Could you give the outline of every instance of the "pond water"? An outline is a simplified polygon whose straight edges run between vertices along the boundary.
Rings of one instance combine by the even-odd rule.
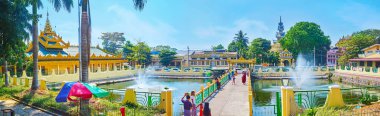
[[[178,113],[180,113],[182,109],[181,104],[182,104],[181,99],[183,96],[185,92],[189,92],[193,90],[198,91],[200,90],[201,85],[207,85],[205,84],[211,80],[209,79],[162,79],[154,78],[150,78],[144,82],[148,85],[156,85],[160,87],[167,87],[173,90],[172,92],[173,102],[174,103],[173,107],[173,111],[174,115],[181,115]],[[135,86],[138,83],[135,81],[128,81],[124,82],[116,83],[113,84],[101,85],[98,87],[104,88],[121,89],[125,89],[129,87]],[[119,92],[123,94],[120,95],[124,96],[123,91]]]
[[[276,111],[276,106],[275,108],[276,102],[276,92],[280,92],[282,84],[282,80],[254,80],[252,85],[254,92],[253,90],[254,100],[254,114],[257,116],[268,116],[275,115]],[[301,86],[301,90],[328,90],[330,85],[340,85],[342,89],[343,88],[349,88],[356,87],[356,86],[345,84],[330,81],[322,79],[312,79],[312,84],[308,84],[308,80]],[[323,105],[326,99],[326,98],[328,91],[323,91],[319,92],[313,93],[299,92],[294,94],[302,93],[302,103],[303,107],[309,107],[313,105]],[[345,98],[350,97],[355,98],[359,97],[357,95],[347,94],[349,92],[342,91],[344,99]],[[294,86],[294,82],[290,80],[289,85],[290,86]],[[300,90],[299,88],[294,88],[295,91]],[[297,97],[295,97],[295,98],[297,102]]]

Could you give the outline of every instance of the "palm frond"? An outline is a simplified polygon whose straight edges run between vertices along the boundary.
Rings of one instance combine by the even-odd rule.
[[[71,8],[73,7],[73,0],[48,0],[53,4],[54,8],[57,12],[60,11],[60,10],[63,5],[63,9],[64,8],[69,12],[71,12]]]
[[[145,5],[147,2],[147,0],[133,0],[135,9],[141,11],[143,10]]]

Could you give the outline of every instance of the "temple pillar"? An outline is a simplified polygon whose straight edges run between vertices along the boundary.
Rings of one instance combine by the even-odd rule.
[[[60,75],[60,67],[61,66],[57,65],[57,75]]]
[[[120,64],[120,70],[123,71],[124,70],[124,66],[122,61]]]
[[[107,62],[106,67],[106,71],[109,71],[109,64]]]
[[[113,63],[113,71],[116,71],[117,70],[116,63]]]

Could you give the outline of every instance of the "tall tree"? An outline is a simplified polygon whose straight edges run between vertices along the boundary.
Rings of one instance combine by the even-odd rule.
[[[315,56],[316,60],[313,62],[317,62],[314,64],[324,64],[326,59],[325,58],[327,51],[330,47],[331,41],[328,36],[324,35],[323,31],[321,30],[319,25],[315,23],[311,22],[298,22],[292,27],[290,29],[285,36],[285,37],[280,40],[280,43],[283,48],[288,50],[292,52],[293,56],[293,57],[297,58],[297,55],[301,53],[305,56],[308,61],[313,61],[314,53],[314,49],[315,51]]]
[[[91,24],[90,7],[89,0],[82,0],[81,3],[82,7],[81,14],[81,64],[82,70],[81,74],[80,79],[82,82],[87,82],[88,80],[88,66],[90,53],[91,35]],[[89,111],[88,100],[82,100],[80,105],[81,115],[90,115]],[[145,0],[133,0],[135,8],[140,11],[143,10],[145,5],[147,1]],[[56,1],[61,1],[59,0],[53,0]]]
[[[8,69],[7,68],[8,61],[10,61],[14,64],[19,61],[23,59],[25,47],[25,43],[23,41],[24,38],[27,38],[28,34],[29,33],[25,30],[31,28],[31,26],[28,22],[31,18],[31,16],[26,8],[28,4],[26,1],[16,0],[1,0],[0,3],[0,39],[0,61],[2,61],[3,67],[3,73],[5,73],[5,86],[9,86],[9,79],[7,73],[6,73]]]
[[[174,51],[171,49],[165,49],[161,50],[159,54],[160,62],[162,65],[167,66],[175,59],[176,51]]]
[[[258,57],[259,55],[263,56],[267,56],[269,55],[269,51],[271,47],[271,42],[268,40],[261,38],[258,38],[254,39],[251,43],[249,47],[248,51],[247,55],[248,54],[250,58],[255,58],[259,59]]]
[[[38,43],[38,16],[39,18],[37,11],[38,8],[42,8],[42,4],[41,0],[29,0],[29,1],[32,6],[33,19],[32,22],[33,27],[32,30],[32,36],[33,54],[33,74],[32,87],[31,85],[32,92],[38,89],[39,88],[38,77],[38,48],[39,44]],[[73,0],[49,0],[53,5],[56,11],[58,12],[61,8],[62,6],[69,12],[70,12],[72,7],[73,7]]]
[[[212,46],[212,50],[220,50],[224,49],[224,46],[220,44],[216,46]]]
[[[235,42],[236,49],[237,47],[237,52],[239,57],[244,57],[245,59],[247,55],[246,54],[246,53],[248,49],[248,41],[249,37],[248,39],[246,32],[245,34],[241,29],[237,34],[236,33],[233,41]]]
[[[150,47],[144,42],[139,42],[134,46],[133,51],[133,53],[135,61],[140,65],[147,65],[151,63],[151,52],[150,54],[151,50]]]
[[[133,50],[134,46],[129,40],[127,41],[126,42],[123,48],[123,57],[127,59],[129,61],[133,61],[132,56],[133,58]]]
[[[110,53],[115,54],[116,54],[119,49],[123,48],[123,47],[125,40],[124,33],[114,32],[109,32],[105,33],[102,33],[102,37],[101,35],[100,39],[103,40],[102,45],[103,45],[103,49]]]

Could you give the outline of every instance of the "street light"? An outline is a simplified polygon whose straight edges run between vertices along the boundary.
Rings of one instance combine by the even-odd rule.
[[[289,82],[289,79],[287,78],[281,78],[282,84],[284,86],[288,86]]]

